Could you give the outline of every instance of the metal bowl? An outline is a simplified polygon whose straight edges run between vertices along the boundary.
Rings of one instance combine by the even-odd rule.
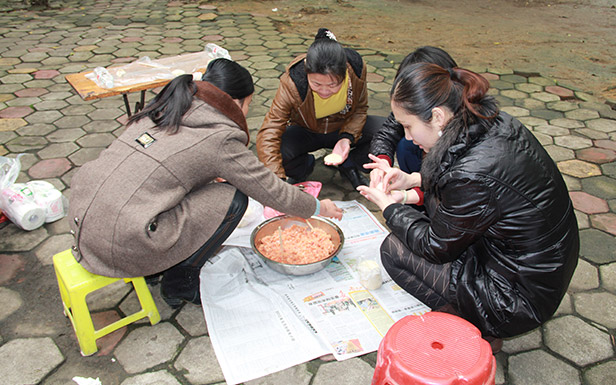
[[[332,254],[323,260],[307,264],[287,264],[274,261],[266,257],[257,249],[256,245],[260,244],[262,238],[273,234],[277,232],[279,227],[284,230],[294,225],[309,227],[305,219],[296,216],[282,215],[267,220],[256,227],[251,234],[251,246],[255,253],[272,269],[280,273],[290,275],[304,275],[311,274],[324,269],[339,252],[342,248],[344,243],[344,236],[342,230],[335,224],[329,220],[321,217],[314,216],[309,219],[311,225],[324,231],[330,236],[335,248]]]

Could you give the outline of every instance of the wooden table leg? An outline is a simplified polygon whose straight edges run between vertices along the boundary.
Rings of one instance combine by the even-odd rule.
[[[126,110],[127,114],[128,118],[129,117],[132,115],[131,112],[130,104],[129,103],[127,93],[124,93],[122,94],[125,105]]]
[[[144,108],[145,104],[145,96],[146,90],[142,90],[141,92],[140,101],[136,102],[134,112],[136,113],[140,111]],[[132,115],[129,101],[128,100],[128,93],[124,93],[122,94],[127,114],[128,118]]]

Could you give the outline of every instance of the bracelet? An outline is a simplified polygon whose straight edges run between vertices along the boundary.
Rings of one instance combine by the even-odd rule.
[[[313,215],[316,216],[320,214],[320,205],[321,205],[319,200],[315,196],[316,203],[316,207],[315,211]]]
[[[400,203],[405,204],[406,204],[407,200],[407,190],[403,190],[404,195],[403,198],[402,202]]]

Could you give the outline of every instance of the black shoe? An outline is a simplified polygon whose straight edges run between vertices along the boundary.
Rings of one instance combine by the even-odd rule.
[[[199,279],[200,269],[192,267],[180,266],[177,265],[164,272],[161,282],[160,292],[162,297],[169,306],[175,309],[179,307],[184,302],[190,302],[197,305],[201,305],[200,292],[200,283]]]
[[[369,180],[355,167],[339,167],[339,172],[340,170],[341,175],[350,181],[354,189],[356,190],[358,186],[362,185],[369,186]]]
[[[144,277],[147,284],[151,286],[155,286],[159,284],[161,276],[162,276],[162,272],[160,273],[158,273],[150,275]]]

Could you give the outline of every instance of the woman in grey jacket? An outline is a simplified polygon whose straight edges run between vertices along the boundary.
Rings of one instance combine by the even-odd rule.
[[[457,68],[447,70],[433,64],[417,63],[403,70],[395,81],[391,95],[392,112],[405,129],[405,134],[427,152],[420,173],[407,174],[392,168],[383,160],[373,157],[374,163],[365,167],[379,167],[386,172],[383,189],[359,187],[361,193],[380,207],[392,233],[381,246],[381,255],[384,266],[394,281],[433,309],[449,308],[477,326],[486,337],[510,337],[529,331],[547,321],[557,309],[565,293],[577,263],[579,248],[578,227],[566,186],[555,164],[537,140],[520,122],[498,109],[493,98],[487,95],[489,83],[483,77],[470,71]],[[426,214],[400,202],[404,200],[412,204],[418,198],[406,199],[405,189],[421,186],[425,194]]]
[[[209,63],[203,81],[193,81],[191,75],[183,75],[174,79],[139,113],[130,118],[125,132],[94,160],[83,165],[74,176],[71,183],[70,225],[75,237],[73,252],[77,260],[92,273],[115,277],[130,277],[150,275],[162,272],[161,294],[170,306],[177,307],[184,301],[199,303],[199,271],[236,227],[246,210],[248,196],[277,210],[306,218],[317,214],[341,219],[342,211],[329,200],[320,201],[281,180],[261,164],[251,150],[247,148],[249,142],[246,116],[254,89],[250,73],[237,63],[224,59],[218,59]]]

